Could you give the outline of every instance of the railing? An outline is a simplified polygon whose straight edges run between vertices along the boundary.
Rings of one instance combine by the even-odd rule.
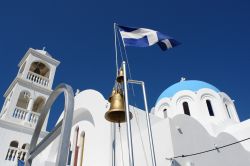
[[[8,152],[7,152],[5,160],[14,161],[16,161],[18,154],[17,153],[19,149],[14,147],[10,147],[8,150]]]
[[[17,159],[18,158],[20,160],[24,160],[25,158],[26,153],[27,155],[28,150],[20,149],[18,153]]]
[[[25,158],[26,153],[27,155],[28,150],[16,148],[17,147],[11,147],[7,150],[9,151],[7,152],[5,160],[12,161],[14,162],[18,160],[16,159],[22,160],[26,159]]]
[[[32,112],[31,111],[29,115],[29,112],[27,110],[19,107],[16,107],[12,115],[12,117],[17,119],[24,120],[26,119],[26,116],[31,116],[28,118],[28,122],[29,122],[33,125],[35,125],[37,122],[39,118],[40,114],[41,113]]]
[[[16,107],[13,113],[12,117],[22,120],[25,120],[26,116],[27,116],[28,112],[27,110],[19,107]]]
[[[29,117],[29,122],[32,124],[36,124],[39,118],[40,114],[41,113],[31,112],[30,119]]]
[[[31,81],[41,85],[44,86],[46,86],[47,87],[49,83],[49,79],[33,72],[29,71],[26,78],[29,80],[31,80]]]

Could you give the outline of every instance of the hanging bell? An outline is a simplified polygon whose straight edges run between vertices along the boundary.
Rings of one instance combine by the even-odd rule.
[[[124,73],[122,67],[119,71],[118,75],[116,79],[117,82],[120,83],[124,81]]]
[[[116,92],[110,97],[110,108],[105,114],[105,119],[108,121],[116,123],[122,123],[126,121],[126,116],[124,100],[123,94],[118,91],[114,91]],[[133,116],[131,112],[129,112],[130,118],[131,120]]]
[[[111,102],[112,96],[118,91],[115,89],[113,89],[111,94],[108,100],[110,102]]]

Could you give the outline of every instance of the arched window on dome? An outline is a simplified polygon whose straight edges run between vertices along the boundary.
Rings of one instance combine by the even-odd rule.
[[[16,158],[18,150],[18,144],[20,144],[16,141],[11,141],[9,147],[8,151],[7,152],[5,160],[14,161],[16,160]]]
[[[183,102],[183,106],[184,114],[189,115],[190,117],[190,112],[188,102]]]
[[[163,114],[164,118],[167,118],[167,111],[166,107],[163,111]]]
[[[210,116],[214,116],[214,113],[212,105],[210,100],[206,100],[206,102],[208,110]]]
[[[228,115],[231,120],[231,116],[230,111],[227,104],[225,104],[225,105],[227,112]]]

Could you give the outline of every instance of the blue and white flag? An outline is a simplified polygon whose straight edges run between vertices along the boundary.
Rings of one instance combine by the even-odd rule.
[[[125,46],[144,47],[152,46],[153,45],[157,43],[163,51],[174,47],[180,44],[180,43],[171,37],[170,37],[159,32],[154,30],[143,28],[134,28],[118,25],[121,36],[123,40]]]

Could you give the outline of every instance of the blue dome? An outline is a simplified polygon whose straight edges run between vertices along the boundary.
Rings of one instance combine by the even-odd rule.
[[[176,83],[165,90],[162,93],[157,100],[157,102],[163,98],[169,98],[173,96],[178,92],[184,90],[189,90],[194,91],[194,92],[199,90],[205,88],[211,89],[217,92],[219,92],[219,90],[217,88],[210,84],[202,81],[194,80],[185,80],[187,81],[183,81]]]

